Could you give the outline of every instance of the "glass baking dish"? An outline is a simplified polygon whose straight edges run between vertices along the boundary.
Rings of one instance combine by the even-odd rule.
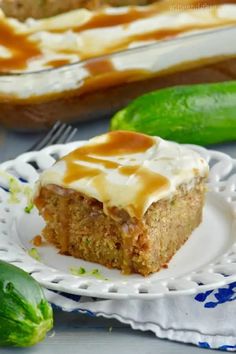
[[[206,82],[216,82],[236,79],[236,26],[200,32],[173,39],[166,40],[136,48],[129,49],[124,51],[71,64],[58,68],[49,69],[41,71],[16,74],[5,74],[0,76],[0,123],[9,128],[17,130],[28,131],[43,129],[51,125],[58,120],[70,123],[100,118],[106,116],[110,116],[123,107],[132,99],[146,92],[165,87],[182,84],[190,84]]]

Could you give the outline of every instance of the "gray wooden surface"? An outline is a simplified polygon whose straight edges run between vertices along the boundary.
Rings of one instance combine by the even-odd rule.
[[[54,333],[43,342],[32,348],[26,349],[15,349],[9,348],[0,349],[0,354],[20,353],[29,354],[92,354],[133,354],[168,354],[172,353],[181,354],[204,354],[214,352],[189,345],[181,344],[158,339],[150,332],[133,331],[129,326],[124,325],[114,320],[108,320],[101,318],[95,318],[89,317],[75,313],[65,313],[58,310],[54,312],[55,320]],[[20,134],[1,131],[0,134],[0,162],[13,158],[22,153],[31,146],[39,136],[39,134]],[[103,120],[98,122],[83,123],[78,125],[79,131],[75,139],[85,139],[106,131],[108,127],[108,120]],[[210,147],[227,153],[236,158],[236,143],[232,143]]]

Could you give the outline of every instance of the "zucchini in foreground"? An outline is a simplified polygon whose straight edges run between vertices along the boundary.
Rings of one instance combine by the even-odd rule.
[[[183,86],[179,86],[163,89],[146,94],[136,99],[132,102],[124,109],[120,111],[112,118],[111,125],[111,130],[127,130],[136,131],[156,136],[182,143],[192,143],[201,145],[205,145],[236,140],[236,81],[230,81],[221,83]]]
[[[51,307],[47,301],[39,284],[28,274],[22,270],[12,265],[2,261],[0,261],[0,346],[15,346],[24,347],[33,345],[44,339],[46,333],[53,327],[53,316]]]

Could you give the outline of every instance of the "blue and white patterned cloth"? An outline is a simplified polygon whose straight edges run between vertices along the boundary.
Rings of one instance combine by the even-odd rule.
[[[178,296],[164,297],[153,301],[131,300],[105,300],[61,294],[46,290],[46,295],[49,301],[66,311],[79,311],[92,316],[103,316],[107,318],[114,318],[123,323],[129,324],[133,329],[154,332],[157,337],[181,342],[194,344],[203,348],[216,349],[227,351],[236,351],[236,281],[222,288],[206,292],[193,296]]]

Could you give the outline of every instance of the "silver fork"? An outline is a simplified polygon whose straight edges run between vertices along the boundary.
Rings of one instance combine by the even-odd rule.
[[[57,121],[49,131],[39,140],[30,147],[31,148],[26,151],[37,151],[50,145],[57,144],[63,144],[68,142],[71,141],[74,136],[78,130],[78,129],[73,127],[70,125]]]

